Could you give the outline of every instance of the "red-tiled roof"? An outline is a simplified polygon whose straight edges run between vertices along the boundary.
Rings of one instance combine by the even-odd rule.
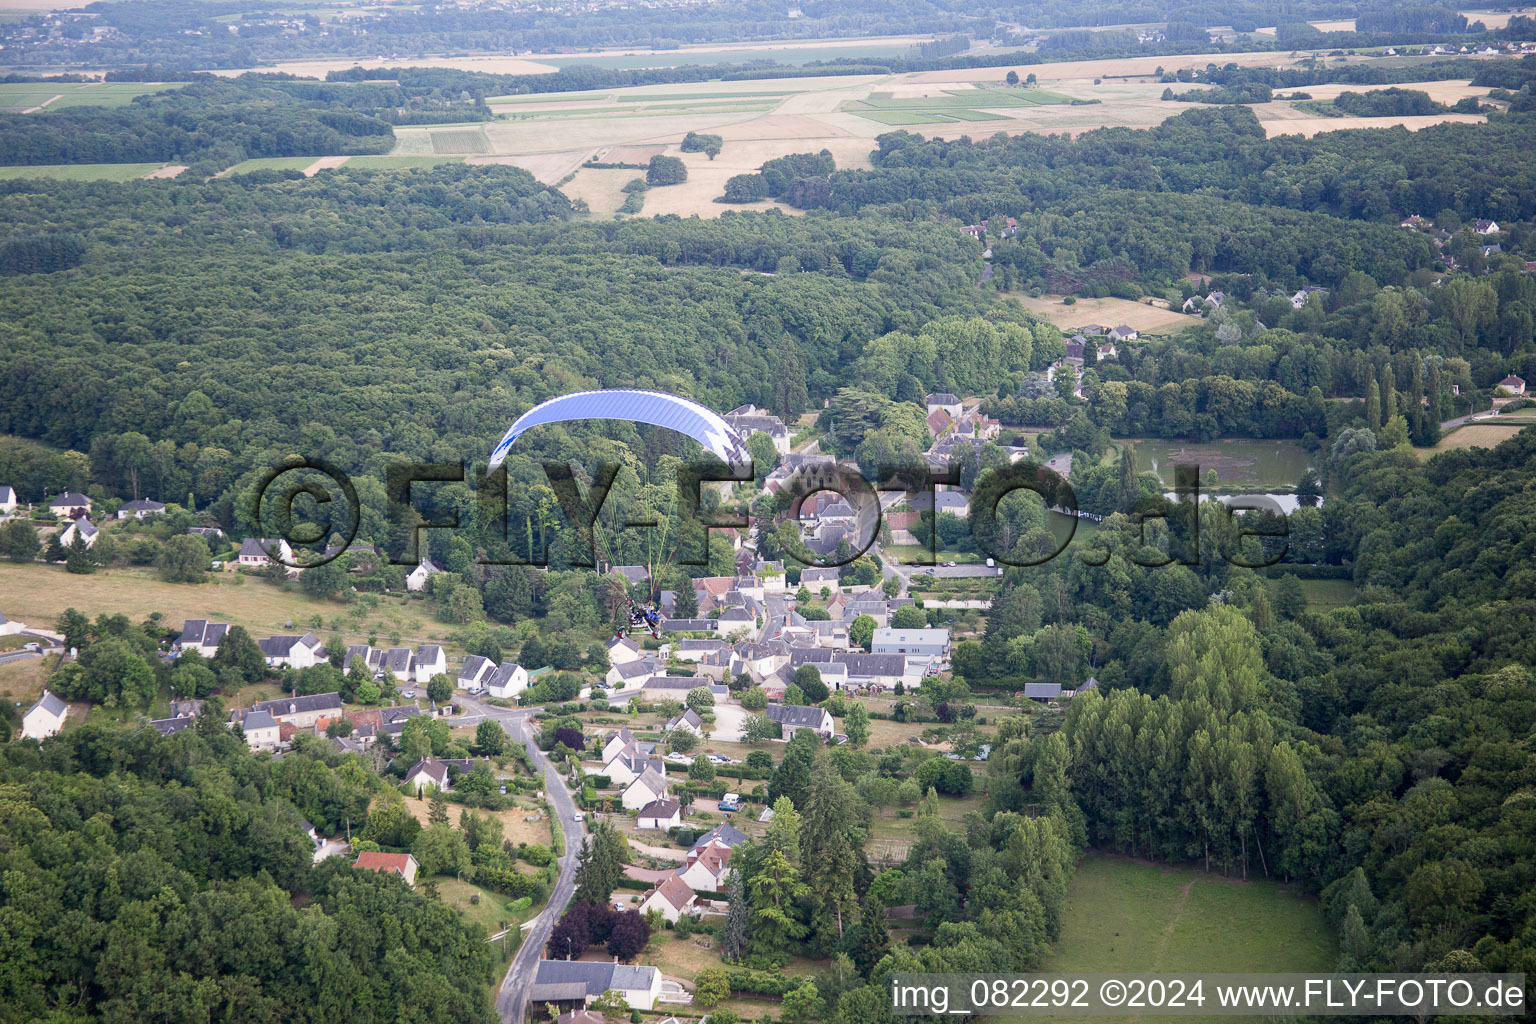
[[[398,854],[375,851],[366,851],[359,854],[354,867],[362,869],[388,872],[392,871],[404,875],[409,865],[412,856],[408,854]]]

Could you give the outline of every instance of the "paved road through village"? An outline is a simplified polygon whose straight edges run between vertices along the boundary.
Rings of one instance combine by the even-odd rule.
[[[543,709],[532,708],[504,709],[461,697],[460,701],[469,712],[498,722],[514,742],[523,743],[534,765],[544,772],[545,790],[551,809],[562,827],[566,851],[558,861],[559,871],[546,908],[525,932],[522,943],[514,957],[497,995],[496,1008],[504,1024],[524,1024],[534,972],[555,924],[573,895],[578,854],[584,837],[583,825],[574,820],[576,807],[569,791],[552,764],[538,748],[528,727],[530,714]]]

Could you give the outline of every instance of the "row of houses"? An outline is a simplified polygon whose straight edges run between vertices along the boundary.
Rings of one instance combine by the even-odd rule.
[[[343,671],[349,674],[358,663],[365,667],[376,682],[391,676],[399,682],[424,684],[436,675],[448,673],[447,658],[441,645],[420,645],[414,652],[410,647],[377,648],[367,645],[349,645],[346,650],[343,662]]]

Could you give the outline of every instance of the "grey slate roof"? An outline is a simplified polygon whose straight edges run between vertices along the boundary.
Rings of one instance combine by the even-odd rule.
[[[662,622],[661,630],[669,632],[715,632],[715,622],[707,618],[697,618],[695,619],[667,619]]]
[[[771,721],[796,727],[820,727],[824,722],[825,711],[820,708],[792,705],[770,704],[766,710],[767,717]]]
[[[65,702],[49,691],[45,689],[39,699],[28,709],[28,713],[41,707],[46,711],[56,717],[65,713],[67,706]]]
[[[633,990],[649,988],[658,969],[652,966],[617,964],[607,961],[581,961],[539,960],[530,991],[530,999],[534,1002],[568,1002],[595,998],[610,989]]]
[[[338,692],[276,699],[257,702],[244,712],[238,711],[234,714],[247,716],[257,713],[265,713],[273,716],[318,711],[334,711],[338,713],[342,710],[343,705]]]
[[[184,645],[216,646],[220,643],[230,628],[228,624],[201,619],[188,619],[184,624],[183,632],[177,643]]]
[[[833,661],[847,666],[848,673],[851,677],[904,676],[906,671],[906,656],[899,654],[861,654],[850,653],[834,655]]]
[[[471,655],[466,660],[458,675],[458,679],[476,679],[483,670],[488,664],[493,672],[497,668],[496,664],[483,656],[477,655]]]
[[[241,725],[247,731],[266,728],[273,728],[277,726],[277,722],[270,713],[264,710],[260,711],[252,710],[242,716]]]
[[[1036,682],[1025,683],[1025,697],[1036,699],[1051,699],[1061,696],[1062,688],[1060,683]]]
[[[722,824],[709,832],[699,837],[694,844],[693,849],[697,849],[717,839],[728,847],[733,848],[747,841],[748,837],[745,833],[728,824]]]
[[[153,720],[148,723],[163,735],[169,736],[191,727],[195,720],[191,717],[184,716],[159,720]]]

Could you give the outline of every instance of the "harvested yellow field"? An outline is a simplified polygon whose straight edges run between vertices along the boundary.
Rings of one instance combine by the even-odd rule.
[[[467,158],[465,162],[472,165],[493,164],[516,166],[528,170],[540,183],[553,184],[578,168],[588,155],[587,150],[538,154],[522,156],[475,156]]]
[[[606,169],[580,168],[572,180],[560,189],[570,199],[582,199],[587,203],[592,214],[605,216],[614,214],[628,196],[622,190],[623,186],[635,178],[643,176],[643,172],[631,169]],[[642,212],[649,213],[650,199],[663,190],[655,190],[647,194],[647,208]],[[687,188],[687,184],[672,188]]]
[[[1517,11],[1481,11],[1463,10],[1459,12],[1468,18],[1469,23],[1482,22],[1488,30],[1500,30],[1506,28],[1510,19],[1516,15],[1531,16],[1536,13],[1536,8],[1527,7]]]
[[[1392,87],[1407,90],[1420,91],[1427,94],[1432,100],[1449,105],[1469,96],[1487,97],[1489,87],[1473,87],[1468,80],[1447,80],[1441,81],[1400,83]],[[1361,93],[1385,86],[1330,84],[1328,85],[1308,86],[1301,90],[1311,95],[1314,100],[1334,100],[1343,92]]]
[[[1420,458],[1427,458],[1446,450],[1478,447],[1490,449],[1514,436],[1524,427],[1518,424],[1471,423],[1445,434],[1433,449],[1415,449]]]
[[[1144,303],[1117,298],[1081,298],[1073,305],[1064,305],[1059,296],[1032,297],[1018,293],[1004,293],[1018,301],[1029,311],[1043,316],[1064,331],[1070,332],[1089,324],[1095,323],[1111,328],[1125,324],[1144,334],[1173,334],[1200,322],[1200,318],[1172,310],[1163,309]]]

